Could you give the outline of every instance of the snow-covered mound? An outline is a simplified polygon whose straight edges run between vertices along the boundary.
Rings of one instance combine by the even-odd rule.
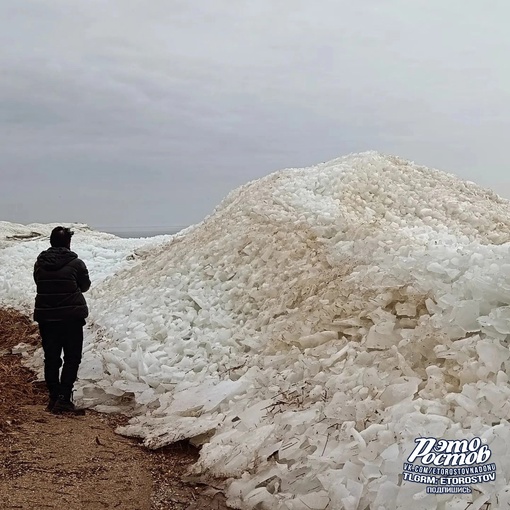
[[[510,508],[510,468],[509,383],[510,355],[507,342],[510,331],[510,204],[493,193],[458,178],[393,157],[364,152],[309,168],[280,171],[233,191],[209,217],[189,231],[161,243],[146,245],[136,258],[94,288],[90,297],[92,325],[80,374],[79,399],[104,411],[131,407],[137,415],[121,432],[142,438],[148,447],[157,447],[185,437],[203,445],[196,472],[229,478],[228,491],[231,503],[241,509],[453,509],[479,508],[488,500],[496,508]],[[459,439],[481,436],[489,443],[497,469],[497,481],[476,485],[470,495],[430,495],[422,484],[401,481],[402,465],[418,436]]]

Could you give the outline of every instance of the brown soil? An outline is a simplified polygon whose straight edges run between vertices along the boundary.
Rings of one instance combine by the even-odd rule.
[[[32,510],[60,508],[68,510],[99,510],[108,509],[131,510],[223,510],[227,508],[222,493],[213,487],[190,481],[186,476],[187,468],[197,460],[198,451],[186,443],[180,443],[155,451],[148,451],[136,441],[115,434],[113,429],[126,419],[120,416],[103,415],[90,411],[84,416],[54,415],[44,410],[47,402],[44,384],[38,381],[31,371],[21,366],[21,356],[11,354],[11,348],[21,342],[37,345],[39,341],[38,328],[27,318],[14,310],[0,310],[0,505],[2,509],[21,509]]]

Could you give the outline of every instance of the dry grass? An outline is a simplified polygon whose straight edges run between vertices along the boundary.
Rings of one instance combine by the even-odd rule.
[[[46,402],[46,393],[44,383],[38,382],[34,372],[20,365],[21,355],[11,353],[12,348],[22,342],[36,346],[40,343],[40,339],[37,325],[18,311],[11,309],[0,309],[0,382],[1,386],[0,399],[0,431],[5,429],[10,423],[14,423],[19,419],[21,411],[20,407],[24,405],[39,404]]]
[[[26,316],[14,309],[9,308],[5,309],[0,309],[0,351],[7,349],[11,349],[18,344],[22,342],[37,346],[40,341],[38,326]]]

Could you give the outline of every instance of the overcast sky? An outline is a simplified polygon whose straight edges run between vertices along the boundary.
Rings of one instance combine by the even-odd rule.
[[[85,0],[2,0],[0,10],[0,220],[19,222],[84,222],[99,228],[187,225],[201,220],[231,189],[281,168],[307,166],[352,152],[376,150],[405,157],[425,165],[440,168],[493,189],[510,199],[510,176],[507,151],[510,131],[510,32],[508,28],[510,5],[507,0],[348,0]]]

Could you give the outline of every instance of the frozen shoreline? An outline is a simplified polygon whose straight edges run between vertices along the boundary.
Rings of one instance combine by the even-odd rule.
[[[447,174],[374,153],[353,155],[306,169],[283,170],[233,191],[208,219],[178,235],[145,240],[110,238],[91,232],[78,232],[73,247],[87,263],[96,282],[90,296],[91,318],[80,378],[80,398],[104,411],[130,408],[137,416],[121,432],[142,438],[147,446],[156,447],[187,437],[204,446],[195,471],[231,478],[229,497],[238,508],[251,509],[259,505],[274,509],[378,508],[463,509],[476,495],[438,495],[425,493],[425,485],[399,482],[403,462],[417,435],[455,439],[483,436],[496,455],[497,481],[481,485],[483,501],[504,501],[510,477],[510,461],[504,453],[509,440],[510,355],[507,342],[510,331],[510,204],[491,192]],[[47,240],[18,242],[0,250],[0,280],[2,300],[27,308],[32,297],[30,265]]]

